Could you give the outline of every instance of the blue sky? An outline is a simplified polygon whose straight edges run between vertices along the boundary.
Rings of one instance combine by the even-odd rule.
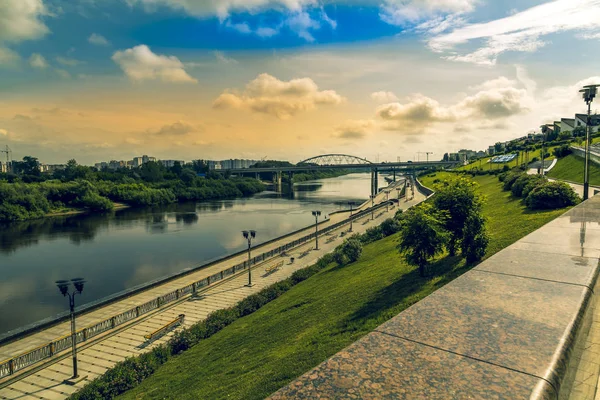
[[[427,149],[439,155],[465,147],[482,148],[498,140],[506,140],[536,128],[541,124],[582,110],[576,86],[598,79],[600,0],[509,1],[473,0],[63,0],[2,0],[0,14],[0,145],[9,144],[17,157],[32,154],[47,162],[61,162],[74,156],[86,164],[105,159],[128,159],[142,152],[166,158],[264,157],[297,160],[323,152],[342,152],[380,159],[412,158],[416,152]]]

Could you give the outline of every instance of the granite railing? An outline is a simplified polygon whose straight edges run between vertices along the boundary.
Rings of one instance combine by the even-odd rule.
[[[249,260],[245,261],[205,278],[159,296],[145,303],[139,305],[106,319],[80,329],[76,333],[76,343],[82,343],[108,331],[134,320],[163,306],[177,301],[186,296],[194,294],[200,289],[205,288],[248,268],[257,265],[262,262],[314,239],[315,233],[313,232],[276,248],[262,253]],[[51,341],[46,344],[24,352],[7,360],[0,362],[0,379],[5,378],[31,366],[50,358],[59,353],[70,348],[72,343],[72,338],[70,334]],[[320,229],[319,235],[325,234],[347,224],[352,220],[358,219],[371,213],[371,208],[356,213],[347,219]],[[382,208],[393,201],[381,203],[372,208],[376,210]]]
[[[600,370],[600,326],[597,315],[600,244],[600,196],[595,196],[482,262],[477,266],[386,322],[364,337],[273,394],[270,399],[349,398],[498,399],[594,399]]]

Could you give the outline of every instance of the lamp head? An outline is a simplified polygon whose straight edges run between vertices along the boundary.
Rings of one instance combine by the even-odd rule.
[[[245,230],[243,232],[242,230],[243,236],[243,237],[247,239],[249,236],[249,232]]]
[[[55,282],[60,291],[63,296],[66,296],[67,292],[68,292],[69,282],[65,280],[59,280]]]
[[[78,293],[82,293],[85,281],[83,278],[75,278],[71,280],[74,286]]]
[[[250,230],[250,234],[252,238],[255,238],[256,236],[256,231],[254,230]]]

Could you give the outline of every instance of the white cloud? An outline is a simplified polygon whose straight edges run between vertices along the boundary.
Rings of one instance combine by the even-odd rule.
[[[472,11],[479,0],[384,0],[381,5],[381,11],[380,15],[383,21],[395,25],[403,25],[407,23],[413,23],[438,16],[441,14],[460,14]]]
[[[380,91],[376,92],[373,92],[370,96],[371,98],[377,102],[382,103],[387,103],[394,102],[399,100],[398,98],[393,92],[389,91]]]
[[[102,46],[106,46],[110,45],[110,43],[106,38],[99,34],[93,33],[92,33],[88,39],[88,42],[95,45]]]
[[[334,137],[341,139],[361,139],[371,133],[376,126],[376,121],[368,119],[364,119],[362,120],[349,120],[340,125],[335,128],[335,132]]]
[[[194,132],[198,132],[200,129],[189,123],[181,120],[174,123],[162,126],[160,129],[153,131],[147,131],[150,133],[155,134],[161,136],[181,136],[190,133]]]
[[[313,19],[309,13],[304,11],[300,11],[295,13],[288,18],[286,23],[288,27],[300,37],[304,39],[309,42],[313,42],[316,40],[310,32],[312,30],[318,30],[321,26],[319,22]]]
[[[224,53],[220,51],[215,51],[214,53],[215,57],[220,63],[227,64],[238,64],[240,63],[236,60],[232,58],[226,56],[225,53]]]
[[[289,81],[282,81],[268,74],[264,73],[247,84],[245,90],[241,93],[229,90],[220,95],[212,105],[217,108],[247,109],[254,112],[269,114],[278,118],[285,119],[295,115],[300,112],[311,110],[320,105],[336,105],[343,102],[344,98],[332,90],[319,91],[318,87],[314,81],[309,78],[293,79]]]
[[[164,82],[181,83],[197,83],[197,80],[188,75],[184,68],[183,63],[175,56],[158,55],[152,52],[148,46],[144,45],[139,45],[130,49],[115,52],[112,57],[113,61],[119,65],[129,79],[138,82],[148,80],[160,80]]]
[[[29,63],[32,67],[40,69],[44,69],[48,67],[48,63],[42,55],[38,53],[32,53],[29,59]]]
[[[39,39],[48,33],[49,31],[45,24],[39,19],[43,16],[48,14],[42,0],[2,0],[0,3],[0,66],[13,64],[20,59],[19,55],[5,46],[10,43],[18,43],[22,41]]]
[[[384,121],[383,128],[387,130],[399,131],[414,134],[423,133],[428,126],[438,123],[459,123],[459,128],[467,121],[471,124],[477,123],[481,126],[498,128],[506,125],[505,120],[510,117],[529,112],[533,105],[532,93],[528,93],[527,89],[521,87],[521,82],[501,77],[470,88],[477,92],[449,106],[444,106],[436,100],[421,94],[410,95],[405,103],[395,102],[379,106],[376,110],[376,115]]]
[[[63,69],[55,69],[55,71],[61,78],[66,79],[70,79],[71,77],[70,73],[67,71]]]
[[[84,64],[85,62],[71,58],[70,58],[58,56],[54,59],[56,59],[56,61],[62,65],[71,67],[81,65],[79,64]]]
[[[600,34],[600,0],[557,0],[539,5],[503,18],[484,23],[472,24],[455,29],[451,32],[432,37],[428,42],[431,49],[438,52],[453,51],[457,46],[465,44],[473,40],[485,40],[485,45],[470,53],[454,54],[445,57],[450,60],[468,62],[485,65],[494,65],[499,55],[507,51],[533,52],[547,44],[541,38],[552,33],[571,31],[580,31],[589,38]]]

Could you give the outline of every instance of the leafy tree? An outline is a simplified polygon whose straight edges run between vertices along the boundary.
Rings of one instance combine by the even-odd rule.
[[[502,143],[498,142],[494,144],[495,152],[498,153],[502,151]]]
[[[572,152],[568,144],[567,144],[562,145],[562,146],[554,148],[553,153],[556,158],[560,158],[564,157],[568,155]]]
[[[489,237],[487,234],[485,227],[485,218],[479,213],[472,212],[468,217],[465,224],[462,241],[461,242],[461,252],[466,258],[467,264],[471,264],[482,259],[485,254],[489,241]]]
[[[443,161],[447,161],[445,162],[449,161],[449,155],[448,153],[444,153],[443,157]]]
[[[163,179],[164,171],[163,172],[164,167],[159,162],[150,161],[140,166],[140,174],[142,178],[146,181],[151,182],[157,182]]]
[[[209,170],[208,163],[207,163],[203,160],[193,160],[192,163],[192,167],[195,172],[200,173],[207,173]]]
[[[573,136],[573,135],[572,131],[563,131],[559,133],[558,139],[561,140],[568,140],[572,138]]]
[[[446,218],[443,220],[445,229],[449,232],[449,239],[447,243],[447,248],[451,256],[454,256],[464,234],[463,230],[467,219],[471,212],[479,213],[481,211],[482,197],[475,192],[476,183],[466,178],[460,177],[443,183],[436,186],[436,193],[433,198],[435,207],[440,211],[446,212]]]
[[[180,176],[183,170],[183,168],[180,162],[179,161],[175,161],[173,167],[171,167],[171,172],[173,172],[176,176]]]
[[[578,126],[573,129],[572,133],[574,137],[585,137],[586,135],[586,127],[584,126]]]
[[[443,224],[434,211],[433,207],[429,203],[424,203],[416,207],[413,207],[403,214],[403,221],[400,233],[400,243],[398,247],[399,251],[404,254],[405,260],[411,265],[417,266],[421,276],[425,276],[427,264],[431,258],[441,253],[446,242],[447,235],[443,228]]]
[[[381,231],[385,237],[389,236],[398,232],[401,228],[400,223],[397,218],[389,218],[385,220],[384,220],[381,225]]]

